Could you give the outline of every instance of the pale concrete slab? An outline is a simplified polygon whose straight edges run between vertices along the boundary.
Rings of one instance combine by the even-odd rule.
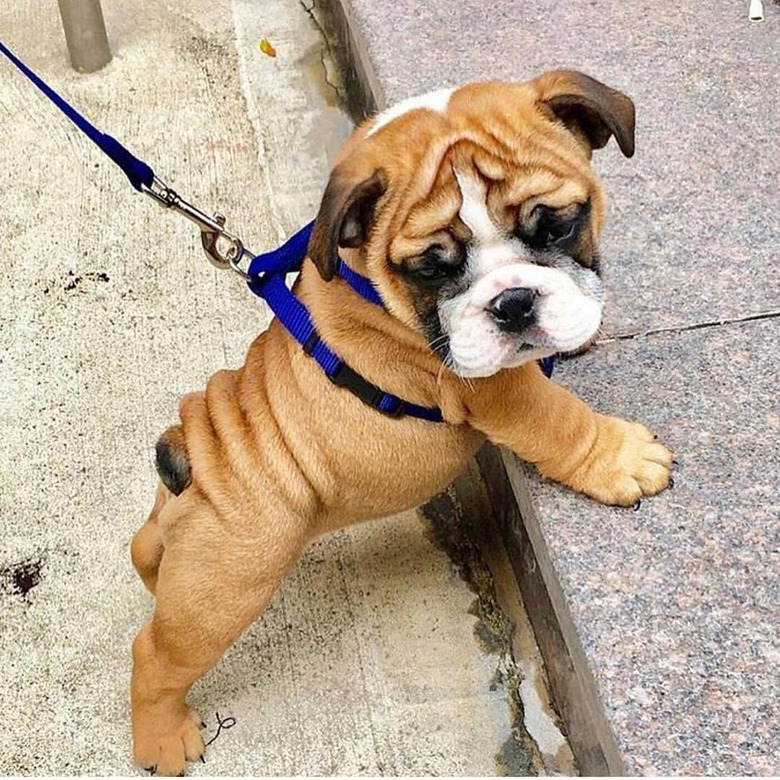
[[[0,593],[0,774],[131,774],[128,699],[130,642],[153,606],[129,564],[129,541],[149,507],[156,480],[150,459],[155,438],[175,417],[178,398],[224,365],[235,365],[269,316],[239,281],[207,266],[192,226],[133,193],[121,174],[5,64],[0,62],[0,206],[3,216],[0,292]],[[313,546],[265,614],[193,693],[214,735],[216,712],[237,722],[209,748],[208,763],[190,769],[201,774],[494,774],[506,771],[506,745],[516,739],[510,695],[495,672],[505,660],[482,650],[475,638],[474,596],[420,519],[413,513],[336,535]],[[123,140],[186,198],[223,211],[256,252],[269,247],[312,216],[324,181],[337,118],[318,103],[307,76],[318,64],[317,36],[304,9],[291,0],[254,3],[205,0],[176,4],[103,2],[114,58],[103,72],[81,77],[70,71],[55,8],[42,0],[0,6],[3,39],[105,130]],[[260,37],[270,37],[279,53],[273,61],[255,49]]]

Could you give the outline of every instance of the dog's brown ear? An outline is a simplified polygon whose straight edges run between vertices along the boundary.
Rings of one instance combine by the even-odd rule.
[[[308,247],[308,253],[324,280],[329,281],[334,277],[337,264],[339,247],[357,248],[366,241],[377,201],[387,188],[385,173],[379,169],[369,176],[354,173],[349,159],[336,167],[332,173],[324,194]]]
[[[553,71],[543,75],[535,81],[541,93],[540,102],[547,105],[554,115],[571,130],[585,139],[593,149],[603,148],[613,134],[623,154],[628,158],[634,155],[635,110],[633,101],[627,96],[584,74],[574,71]]]

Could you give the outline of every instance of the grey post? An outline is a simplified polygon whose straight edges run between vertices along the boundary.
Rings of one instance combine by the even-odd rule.
[[[92,72],[101,68],[109,62],[111,57],[100,0],[58,0],[59,7],[71,62],[76,70],[82,72]]]

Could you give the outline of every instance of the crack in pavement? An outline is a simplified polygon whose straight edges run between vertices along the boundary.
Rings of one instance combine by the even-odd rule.
[[[660,334],[688,332],[707,328],[780,318],[780,310],[763,312],[736,318],[729,318],[699,322],[688,325],[663,327],[612,336],[597,340],[595,344],[602,345]]]

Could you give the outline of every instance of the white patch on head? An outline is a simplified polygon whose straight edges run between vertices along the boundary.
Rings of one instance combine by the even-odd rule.
[[[603,287],[597,273],[580,265],[563,253],[545,252],[544,265],[536,264],[538,259],[523,242],[502,232],[491,219],[486,204],[486,187],[480,178],[455,172],[462,196],[460,218],[472,233],[472,240],[468,250],[466,276],[469,286],[465,291],[439,304],[439,318],[443,333],[449,337],[450,366],[459,376],[472,377],[490,376],[503,368],[515,366],[559,352],[571,351],[583,345],[597,332],[601,322],[603,299]],[[498,295],[511,288],[523,288],[535,292],[534,323],[519,333],[508,333],[501,330],[488,308]]]
[[[365,136],[369,137],[394,120],[415,109],[426,109],[444,114],[455,88],[445,88],[422,95],[407,99],[389,108],[377,115],[375,123]]]
[[[479,177],[465,174],[455,171],[455,175],[462,197],[462,202],[459,213],[459,217],[471,232],[474,241],[480,244],[494,244],[502,239],[501,233],[492,220],[489,214],[486,203],[487,193],[484,181]]]

